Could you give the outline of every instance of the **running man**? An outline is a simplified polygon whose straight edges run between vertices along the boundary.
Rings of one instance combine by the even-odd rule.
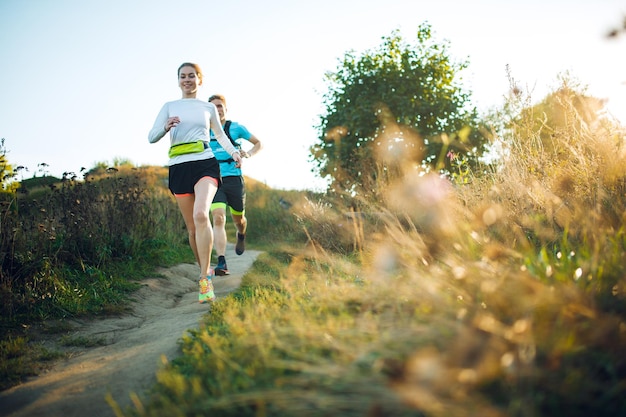
[[[226,227],[226,208],[229,207],[231,216],[237,231],[235,251],[238,256],[245,252],[245,238],[247,227],[247,220],[245,216],[245,203],[246,195],[244,178],[240,168],[214,137],[212,130],[210,145],[220,165],[222,184],[215,195],[210,209],[213,221],[214,246],[218,259],[214,274],[221,276],[228,275],[229,273],[225,257],[227,238]],[[216,106],[223,129],[226,134],[237,147],[242,157],[251,157],[260,151],[262,147],[261,141],[247,130],[244,126],[236,122],[226,120],[227,107],[224,95],[215,94],[210,97],[208,101]],[[241,139],[246,140],[254,145],[249,151],[241,150],[241,144],[236,141]]]

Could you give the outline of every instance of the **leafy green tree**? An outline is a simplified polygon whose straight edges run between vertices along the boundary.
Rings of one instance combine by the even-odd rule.
[[[320,118],[318,141],[310,148],[312,161],[318,174],[329,179],[331,189],[365,195],[380,181],[387,181],[408,168],[413,169],[453,171],[461,159],[467,164],[475,163],[487,140],[480,134],[477,110],[469,106],[470,94],[462,89],[457,74],[468,66],[467,62],[452,63],[445,43],[433,42],[430,25],[424,23],[418,28],[415,45],[405,42],[397,30],[384,39],[380,48],[358,55],[353,52],[347,52],[335,73],[326,73],[328,89],[324,96],[325,113]]]

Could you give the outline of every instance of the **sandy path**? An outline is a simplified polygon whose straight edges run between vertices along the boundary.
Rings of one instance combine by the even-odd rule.
[[[197,265],[183,264],[160,271],[165,278],[150,278],[142,281],[143,287],[134,295],[133,312],[128,315],[97,320],[74,321],[70,337],[82,337],[105,341],[107,345],[79,350],[68,359],[60,361],[49,371],[20,385],[0,393],[0,416],[21,417],[55,416],[68,417],[80,416],[103,417],[114,416],[113,410],[104,398],[109,393],[122,409],[131,404],[130,393],[134,392],[140,396],[155,383],[156,372],[162,364],[162,355],[171,360],[180,354],[177,342],[187,329],[197,328],[201,317],[210,310],[210,305],[197,303],[197,276],[199,272]],[[224,277],[216,277],[214,283],[217,297],[223,297],[238,287],[244,274],[260,253],[249,249],[241,256],[235,256],[233,246],[229,245],[227,253],[228,266],[231,274]]]

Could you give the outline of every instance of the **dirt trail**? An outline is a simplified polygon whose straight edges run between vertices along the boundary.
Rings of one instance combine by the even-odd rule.
[[[108,393],[123,409],[131,404],[130,393],[141,395],[156,382],[156,372],[163,364],[162,355],[170,361],[180,354],[177,342],[185,333],[187,329],[198,328],[200,318],[210,310],[210,305],[197,303],[197,278],[199,271],[198,265],[182,264],[160,271],[165,278],[149,278],[142,281],[143,287],[135,293],[132,313],[123,316],[96,320],[78,320],[71,323],[73,327],[70,336],[104,341],[106,345],[77,351],[72,356],[57,363],[51,370],[20,385],[0,393],[0,416],[21,417],[57,416],[66,417],[106,417],[116,415],[104,398]],[[215,278],[214,285],[218,299],[239,287],[242,276],[250,267],[258,255],[258,251],[247,250],[241,257],[234,254],[234,246],[229,244],[227,257],[230,275]]]

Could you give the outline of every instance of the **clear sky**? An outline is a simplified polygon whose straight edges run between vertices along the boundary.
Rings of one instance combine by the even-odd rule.
[[[378,47],[382,38],[398,28],[407,41],[414,42],[416,30],[424,22],[431,24],[436,40],[449,42],[453,60],[469,59],[470,66],[462,75],[479,110],[501,105],[509,87],[505,69],[508,64],[515,79],[538,101],[557,84],[557,75],[569,70],[596,97],[609,98],[609,110],[626,122],[626,35],[609,41],[604,37],[608,30],[621,25],[626,15],[626,3],[622,0],[431,0],[326,0],[306,1],[284,0],[87,0],[0,0],[0,138],[5,138],[9,163],[28,167],[22,178],[33,177],[39,163],[48,163],[48,174],[60,176],[65,170],[78,173],[82,167],[91,168],[98,162],[112,163],[114,159],[126,159],[137,165],[166,165],[168,140],[150,145],[146,137],[163,102],[180,98],[175,69],[185,60],[201,64],[206,78],[197,98],[205,99],[218,92],[227,96],[230,118],[243,124],[265,144],[265,150],[244,162],[244,174],[279,189],[315,189],[324,184],[312,174],[307,152],[318,136],[315,127],[321,114],[325,72],[336,70],[341,58],[350,50],[359,52]]]

